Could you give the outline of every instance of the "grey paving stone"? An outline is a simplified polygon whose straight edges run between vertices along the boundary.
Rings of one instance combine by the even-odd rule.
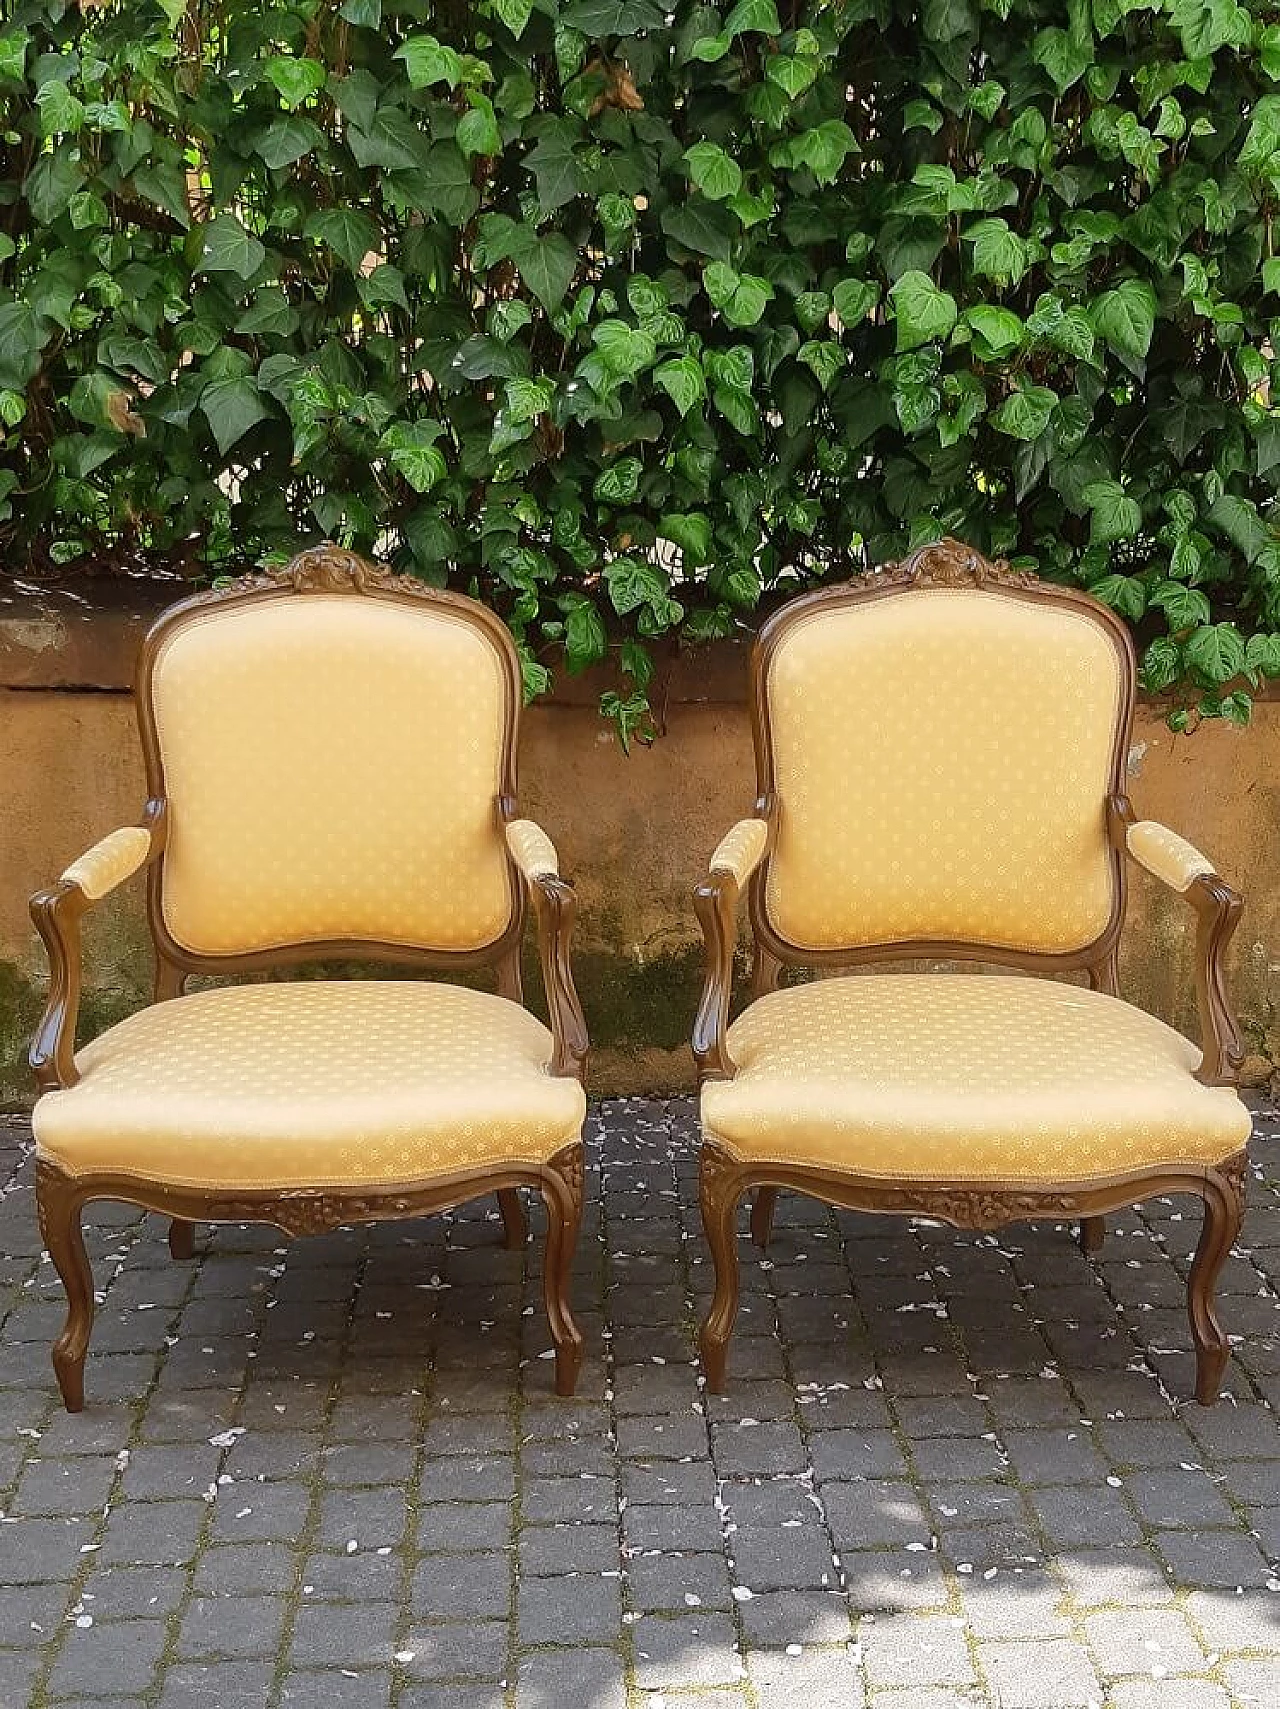
[[[163,1621],[138,1619],[118,1622],[104,1622],[85,1629],[71,1628],[49,1678],[49,1692],[52,1697],[82,1695],[115,1695],[141,1697],[156,1680],[168,1631]]]
[[[1086,1637],[1100,1670],[1107,1676],[1148,1673],[1157,1666],[1167,1673],[1203,1672],[1207,1666],[1205,1656],[1185,1617],[1175,1610],[1138,1611],[1127,1610],[1094,1613],[1083,1623]]]
[[[410,1686],[399,1696],[399,1709],[506,1709],[507,1697],[506,1687],[496,1683],[492,1685],[475,1684]]]
[[[1103,1693],[1086,1650],[1072,1639],[1054,1639],[1041,1642],[984,1642],[979,1645],[979,1662],[996,1694],[1000,1709],[1090,1709],[1102,1702]]]
[[[536,1709],[541,1705],[580,1703],[594,1709],[626,1709],[626,1693],[622,1660],[617,1652],[608,1648],[583,1648],[571,1650],[532,1650],[520,1657],[517,1672],[517,1703]]]
[[[1207,1650],[1227,1653],[1239,1651],[1280,1652],[1280,1600],[1274,1592],[1254,1589],[1237,1596],[1233,1590],[1196,1591],[1186,1598],[1186,1611]]]
[[[1229,1701],[1223,1686],[1203,1678],[1180,1680],[1162,1678],[1146,1680],[1133,1679],[1118,1681],[1109,1686],[1108,1709],[1229,1709]]]
[[[507,1676],[511,1631],[506,1621],[467,1620],[440,1624],[417,1625],[412,1628],[400,1654],[407,1658],[400,1663],[410,1679],[430,1682],[472,1680],[499,1681]]]
[[[1205,1530],[1197,1532],[1163,1532],[1156,1538],[1156,1547],[1176,1584],[1185,1588],[1202,1588],[1220,1586],[1257,1588],[1271,1575],[1268,1564],[1254,1540],[1237,1532]]]
[[[158,1709],[261,1709],[269,1695],[274,1669],[266,1664],[243,1662],[176,1664],[165,1673]]]
[[[527,1525],[520,1532],[518,1552],[520,1572],[533,1578],[576,1573],[602,1573],[619,1570],[621,1563],[617,1526],[590,1524],[566,1525]]]
[[[412,1600],[414,1615],[424,1618],[507,1618],[511,1600],[511,1564],[506,1553],[471,1556],[427,1556],[420,1562],[413,1579]]]
[[[310,1509],[312,1492],[308,1485],[301,1483],[247,1480],[220,1489],[213,1510],[211,1536],[220,1543],[296,1539],[302,1531]]]
[[[395,1637],[400,1605],[393,1602],[376,1602],[364,1597],[350,1604],[304,1601],[298,1609],[292,1635],[291,1659],[295,1669],[328,1668],[363,1670],[389,1667],[396,1647]]]
[[[844,1598],[834,1590],[765,1592],[738,1605],[746,1642],[750,1648],[782,1648],[795,1643],[803,1645],[840,1643],[848,1640],[852,1634],[849,1610]]]
[[[1029,1500],[1051,1547],[1058,1549],[1124,1544],[1141,1540],[1141,1530],[1122,1498],[1121,1491],[1105,1485],[1090,1488],[1086,1501],[1075,1488],[1039,1488],[1029,1492]]]
[[[280,1696],[281,1705],[296,1705],[301,1709],[322,1703],[329,1709],[388,1709],[394,1689],[393,1673],[378,1669],[361,1670],[329,1667],[322,1670],[307,1670],[289,1674],[284,1680]]]
[[[284,1601],[277,1596],[216,1595],[193,1598],[184,1611],[178,1633],[176,1653],[181,1660],[269,1659],[278,1654],[286,1610]]]
[[[282,1596],[295,1578],[298,1558],[287,1543],[265,1542],[208,1547],[197,1558],[193,1582],[196,1593],[202,1595],[232,1594],[249,1595],[266,1592]]]
[[[859,1633],[868,1682],[873,1689],[920,1687],[939,1685],[968,1685],[975,1677],[964,1632],[946,1616],[919,1615],[909,1621],[889,1621],[863,1625]]]
[[[1081,1428],[1050,1428],[1033,1430],[1007,1430],[1002,1437],[1015,1474],[1024,1483],[1040,1485],[1076,1485],[1104,1481],[1111,1467],[1094,1446],[1088,1431]]]
[[[1231,1692],[1243,1709],[1267,1709],[1280,1700],[1280,1660],[1272,1659],[1230,1661],[1223,1670]]]
[[[673,1687],[707,1687],[736,1683],[744,1671],[735,1647],[736,1636],[732,1621],[727,1615],[695,1610],[673,1618],[654,1617],[641,1621],[634,1629],[636,1682],[642,1690],[665,1691]]]
[[[569,1645],[614,1642],[621,1627],[621,1578],[605,1578],[598,1575],[576,1574],[561,1577],[530,1578],[521,1582],[517,1594],[517,1628],[520,1645],[560,1644]]]
[[[738,1527],[728,1539],[727,1547],[734,1564],[734,1576],[737,1582],[758,1590],[822,1588],[837,1583],[830,1542],[814,1514],[809,1523],[792,1523],[766,1529]]]
[[[690,1606],[700,1606],[715,1610],[730,1610],[733,1606],[728,1567],[722,1553],[692,1553],[642,1554],[630,1558],[627,1571],[629,1604],[639,1613],[681,1611]]]

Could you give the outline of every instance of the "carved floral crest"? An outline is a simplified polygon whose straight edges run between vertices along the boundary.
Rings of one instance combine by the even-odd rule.
[[[325,542],[299,552],[284,565],[229,581],[216,587],[207,598],[228,598],[250,592],[277,589],[302,593],[339,593],[366,594],[389,591],[430,597],[433,590],[415,577],[398,574],[332,542]]]
[[[901,560],[888,562],[877,569],[852,579],[856,585],[871,587],[904,586],[945,587],[981,587],[991,584],[1028,589],[1038,586],[1038,578],[1031,572],[1014,569],[1004,558],[990,560],[975,549],[951,537],[921,546]]]

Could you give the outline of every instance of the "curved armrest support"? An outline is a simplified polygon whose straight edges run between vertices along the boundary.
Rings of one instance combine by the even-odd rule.
[[[570,944],[577,903],[571,884],[559,875],[557,853],[548,835],[530,820],[511,820],[504,827],[508,849],[527,886],[537,925],[538,946],[554,1047],[549,1072],[554,1076],[584,1079],[590,1038],[572,974]]]
[[[744,888],[772,844],[773,826],[770,818],[756,817],[740,820],[725,836],[712,854],[708,878],[694,890],[694,904],[706,943],[708,967],[691,1039],[700,1084],[707,1079],[731,1079],[737,1071],[727,1048],[727,1030],[731,998],[738,901]]]
[[[1154,821],[1137,821],[1126,797],[1112,798],[1109,815],[1113,841],[1151,874],[1186,899],[1197,914],[1196,985],[1203,1059],[1195,1077],[1208,1086],[1235,1086],[1246,1051],[1231,1005],[1225,978],[1225,955],[1243,912],[1243,897],[1215,872],[1211,861],[1188,841]]]
[[[149,822],[112,832],[67,867],[57,883],[31,897],[30,912],[49,959],[50,983],[47,1003],[29,1053],[29,1061],[41,1092],[74,1086],[79,1077],[74,1061],[75,1039],[82,984],[80,921],[90,906],[160,855],[164,844],[162,810],[149,811]]]

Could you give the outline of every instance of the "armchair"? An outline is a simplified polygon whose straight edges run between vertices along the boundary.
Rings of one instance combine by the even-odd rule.
[[[694,898],[707,945],[707,974],[693,1035],[701,1102],[700,1204],[717,1280],[700,1339],[709,1388],[720,1393],[738,1300],[737,1203],[753,1192],[752,1236],[766,1246],[780,1187],[852,1209],[923,1216],[981,1230],[1036,1216],[1074,1219],[1087,1252],[1102,1240],[1105,1215],[1154,1195],[1189,1192],[1204,1199],[1205,1221],[1187,1287],[1199,1402],[1216,1399],[1230,1349],[1214,1309],[1214,1283],[1242,1223],[1249,1114],[1233,1089],[1244,1053],[1225,989],[1224,957],[1243,905],[1205,856],[1164,827],[1137,820],[1122,789],[1134,698],[1134,655],[1127,631],[1106,607],[944,540],[878,572],[790,602],[762,628],[751,667],[758,792],[755,813],[724,837]],[[1183,894],[1198,914],[1197,975],[1202,1048],[1118,997],[1116,959],[1130,858]],[[745,893],[754,945],[750,1002],[729,1024],[736,920]],[[926,958],[991,963],[1012,971],[867,974],[873,964]],[[800,965],[837,976],[786,986],[783,971]],[[1046,976],[1083,973],[1088,987]]]
[[[191,1256],[196,1222],[266,1221],[292,1237],[354,1222],[420,1216],[496,1191],[509,1246],[526,1238],[518,1188],[536,1188],[549,1215],[544,1287],[560,1393],[573,1393],[582,1349],[567,1293],[582,1200],[587,1034],[568,959],[575,900],[546,834],[516,814],[516,734],[521,696],[518,657],[504,625],[484,608],[325,545],[302,553],[279,573],[249,577],[175,606],[153,627],[140,655],[137,700],[150,797],[141,824],[108,835],[30,905],[51,964],[49,1000],[30,1054],[41,1094],[33,1115],[41,1234],[67,1291],[69,1312],[52,1357],[67,1410],[80,1411],[95,1299],[79,1220],[86,1202],[118,1198],[170,1217],[173,1256]],[[76,1051],[81,917],[96,900],[144,867],[156,961],[155,1002]],[[358,958],[425,972],[495,968],[496,994],[420,977],[227,984],[187,994],[190,976],[256,974],[305,961]],[[536,917],[550,1028],[523,1008],[519,952],[529,902]]]

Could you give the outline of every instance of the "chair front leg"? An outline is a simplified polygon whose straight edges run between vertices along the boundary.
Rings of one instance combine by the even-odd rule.
[[[52,1362],[67,1412],[75,1413],[84,1410],[84,1366],[95,1314],[92,1277],[80,1224],[84,1193],[76,1181],[48,1161],[39,1161],[36,1173],[37,1214],[42,1238],[65,1289],[68,1305],[66,1322],[52,1349]]]
[[[1243,1219],[1246,1155],[1243,1151],[1205,1174],[1203,1193],[1206,1216],[1188,1280],[1187,1306],[1196,1353],[1196,1400],[1206,1407],[1217,1401],[1230,1352],[1229,1341],[1216,1314],[1214,1295],[1216,1282],[1225,1261],[1239,1233]]]
[[[728,1344],[738,1312],[740,1294],[736,1214],[745,1186],[742,1168],[714,1146],[704,1142],[700,1162],[699,1196],[704,1231],[712,1254],[715,1273],[715,1288],[712,1303],[700,1330],[700,1351],[709,1393],[724,1393]]]
[[[775,1187],[763,1186],[756,1190],[750,1218],[750,1227],[752,1238],[761,1251],[766,1251],[771,1237],[778,1193]]]
[[[583,1353],[582,1338],[572,1314],[569,1296],[572,1266],[583,1205],[583,1144],[579,1141],[563,1148],[546,1166],[540,1186],[548,1217],[547,1244],[544,1259],[544,1300],[555,1351],[556,1392],[564,1397],[574,1395]]]

